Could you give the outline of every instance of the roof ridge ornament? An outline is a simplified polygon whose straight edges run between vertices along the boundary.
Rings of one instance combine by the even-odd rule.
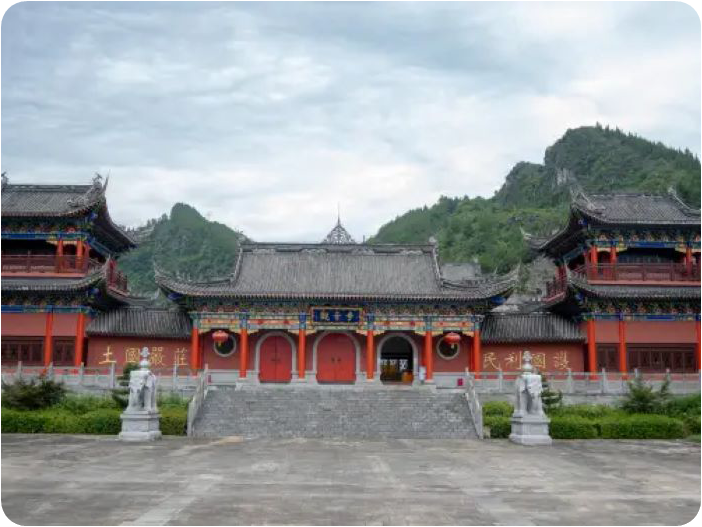
[[[340,218],[340,214],[338,211],[337,223],[333,228],[321,242],[323,244],[355,244],[357,243],[344,227],[341,223]]]
[[[1,186],[3,191],[5,188],[9,183],[9,179],[7,176],[7,172],[5,171],[4,170],[1,174]]]
[[[97,200],[102,196],[103,196],[106,189],[109,178],[109,176],[103,185],[102,181],[103,177],[99,172],[95,172],[95,176],[93,178],[91,187],[81,196],[76,198],[68,198],[66,201],[69,206],[76,208],[85,207]]]

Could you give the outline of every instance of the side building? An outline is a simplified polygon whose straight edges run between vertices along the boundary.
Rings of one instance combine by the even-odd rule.
[[[571,206],[569,219],[565,227],[548,239],[529,238],[535,250],[551,258],[557,267],[557,275],[549,285],[543,299],[545,310],[571,319],[579,324],[586,340],[584,361],[585,371],[656,372],[697,372],[700,368],[700,210],[686,206],[672,190],[666,195],[634,194],[576,195]]]
[[[141,300],[130,295],[126,279],[116,267],[115,257],[136,245],[129,235],[113,223],[108,212],[105,195],[106,185],[98,175],[90,185],[32,185],[10,184],[7,177],[2,175],[2,365],[11,366],[19,362],[28,366],[79,366],[86,361],[86,328],[97,315]]]

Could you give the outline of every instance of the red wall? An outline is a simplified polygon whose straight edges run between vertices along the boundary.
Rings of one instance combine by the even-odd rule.
[[[497,371],[496,365],[504,371],[515,371],[521,366],[521,353],[525,350],[529,350],[532,355],[532,363],[543,368],[545,362],[545,371],[565,371],[569,368],[574,372],[584,372],[584,344],[572,343],[517,343],[513,344],[482,344],[482,371]]]
[[[626,335],[626,343],[667,344],[680,344],[685,343],[692,344],[696,343],[695,321],[625,321]],[[618,328],[618,321],[595,321],[595,342],[600,343],[618,343],[619,339]],[[582,326],[583,333],[587,334],[585,322]]]
[[[2,329],[2,336],[44,336],[47,316],[46,313],[1,313]]]
[[[144,346],[148,346],[151,353],[150,359],[152,369],[172,369],[177,354],[187,363],[182,367],[188,367],[190,363],[190,341],[186,339],[166,339],[122,337],[91,337],[88,341],[86,367],[109,367],[109,360],[115,361],[117,367],[121,367],[126,363],[128,357],[134,358]]]

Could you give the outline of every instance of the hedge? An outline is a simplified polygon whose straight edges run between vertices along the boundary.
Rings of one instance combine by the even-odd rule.
[[[73,414],[57,407],[53,408],[39,411],[25,411],[3,408],[0,417],[1,421],[0,426],[3,433],[52,433],[117,435],[121,429],[120,409],[100,408],[79,415]],[[185,435],[185,425],[188,412],[184,409],[171,407],[163,410],[161,416],[161,430],[164,435]]]
[[[595,424],[592,420],[576,415],[555,415],[551,417],[549,429],[551,437],[555,439],[592,439],[598,437],[598,430]]]
[[[619,417],[615,419],[605,419],[600,423],[601,437],[612,439],[670,439],[683,438],[688,434],[684,423],[680,419],[672,418],[667,416],[652,414],[632,414],[625,417]]]
[[[490,438],[507,438],[511,432],[511,421],[510,417],[499,415],[490,415],[483,418],[483,427],[490,427]]]
[[[624,412],[616,408],[602,404],[575,404],[573,405],[567,405],[553,410],[550,414],[552,416],[574,416],[594,420],[600,419],[606,417],[613,417],[619,415],[628,415]]]
[[[513,406],[511,403],[504,401],[490,401],[483,404],[483,417],[492,416],[503,416],[507,417],[511,416],[514,410]]]

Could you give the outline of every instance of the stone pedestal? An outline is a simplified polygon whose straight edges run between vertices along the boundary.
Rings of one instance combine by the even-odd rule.
[[[544,415],[541,416],[528,414],[524,415],[513,414],[511,421],[511,433],[509,436],[510,441],[523,445],[548,445],[552,444],[552,439],[549,434],[549,425],[550,419]]]
[[[160,423],[160,414],[156,411],[126,411],[121,415],[122,425],[122,429],[119,435],[119,439],[123,441],[132,441],[136,442],[157,440],[161,438]]]

